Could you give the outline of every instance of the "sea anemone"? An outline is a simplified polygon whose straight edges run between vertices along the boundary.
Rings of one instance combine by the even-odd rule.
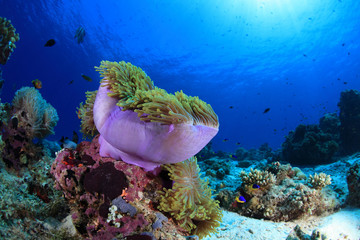
[[[196,156],[182,162],[174,164],[164,165],[164,169],[168,171],[170,179],[173,181],[172,189],[167,189],[165,188],[157,193],[160,195],[159,210],[170,213],[170,214],[182,228],[188,231],[189,233],[198,235],[200,239],[216,231],[216,228],[220,226],[220,222],[222,218],[222,213],[219,207],[219,202],[213,199],[212,198],[212,190],[208,187],[208,182],[201,179],[200,170],[197,164]]]
[[[174,94],[169,94],[165,90],[155,87],[150,79],[142,69],[129,63],[103,61],[97,69],[101,74],[102,80],[93,104],[93,120],[97,130],[100,134],[99,142],[101,146],[100,151],[100,156],[109,156],[142,167],[148,172],[163,164],[181,162],[191,157],[201,150],[217,133],[219,125],[218,118],[210,105],[202,101],[197,97],[188,96],[181,91]],[[86,103],[91,106],[91,99]]]
[[[13,100],[12,103],[14,110],[13,118],[17,118],[19,122],[19,126],[23,127],[29,135],[31,139],[35,137],[39,138],[43,138],[50,134],[54,134],[54,129],[59,119],[56,109],[49,103],[44,99],[38,90],[32,87],[23,87],[17,91]]]

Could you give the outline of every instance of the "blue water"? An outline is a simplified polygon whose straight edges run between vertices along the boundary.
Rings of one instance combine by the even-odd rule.
[[[50,1],[46,0],[0,0],[0,16],[10,19],[20,35],[20,41],[16,43],[17,47],[6,65],[1,66],[5,83],[1,96],[2,103],[11,101],[15,91],[22,86],[31,86],[31,80],[38,78],[44,83],[40,91],[44,98],[57,109],[60,119],[51,139],[59,139],[63,136],[71,136],[73,130],[79,130],[80,123],[75,112],[80,102],[85,100],[85,91],[98,89],[99,74],[94,70],[94,66],[99,66],[101,60],[120,61],[124,60],[142,68],[152,79],[156,85],[172,93],[182,89],[187,95],[196,95],[212,105],[220,120],[220,131],[214,139],[214,149],[233,151],[238,141],[245,148],[257,147],[266,142],[273,148],[279,148],[288,132],[301,123],[316,123],[324,113],[338,111],[337,104],[342,90],[360,88],[360,1],[354,0],[261,0],[139,1],[109,0],[105,1],[65,0]],[[87,31],[83,44],[78,44],[74,38],[75,32],[80,25]],[[44,47],[46,41],[53,38],[57,43],[52,47]],[[86,82],[80,74],[89,75],[94,81]],[[266,108],[270,108],[270,112],[262,113]],[[74,84],[67,84],[74,79]]]

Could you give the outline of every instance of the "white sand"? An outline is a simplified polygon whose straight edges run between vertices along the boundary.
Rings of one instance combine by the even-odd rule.
[[[322,234],[326,234],[328,240],[338,240],[342,239],[351,240],[360,240],[360,209],[347,208],[323,218],[315,217],[305,221],[301,220],[285,223],[283,222],[277,223],[269,221],[255,219],[244,217],[232,212],[223,211],[224,215],[223,220],[219,229],[219,233],[214,234],[210,237],[205,238],[205,240],[225,239],[228,240],[278,240],[285,239],[291,231],[297,224],[301,226],[303,231],[309,234],[315,229],[319,230]]]

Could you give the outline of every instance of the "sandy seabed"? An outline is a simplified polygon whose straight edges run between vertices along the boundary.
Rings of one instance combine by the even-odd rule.
[[[350,240],[360,240],[360,209],[356,208],[346,208],[325,217],[314,217],[304,220],[299,220],[288,222],[274,222],[265,220],[261,220],[240,216],[239,214],[226,211],[223,211],[224,216],[218,233],[212,235],[208,237],[203,240],[213,240],[217,239],[236,240],[278,240],[285,239],[297,224],[300,226],[304,232],[311,235],[313,230],[317,230],[326,235],[328,240],[339,240],[343,239]]]

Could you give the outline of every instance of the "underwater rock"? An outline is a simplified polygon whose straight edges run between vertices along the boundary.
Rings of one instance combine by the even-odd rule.
[[[78,144],[77,149],[63,149],[57,153],[57,156],[51,167],[51,173],[55,179],[55,187],[63,192],[65,197],[69,204],[72,211],[72,219],[77,230],[84,238],[101,239],[137,239],[142,233],[147,232],[159,239],[184,239],[182,235],[191,235],[171,221],[164,221],[163,217],[159,226],[159,220],[160,212],[156,210],[158,202],[158,196],[157,192],[163,188],[162,182],[165,180],[160,176],[155,176],[146,172],[140,167],[107,157],[101,157],[99,153],[100,149],[100,145],[98,141],[99,136],[97,136],[90,142],[84,141]],[[160,227],[154,229],[153,224]]]
[[[307,234],[303,231],[299,225],[296,225],[295,227],[285,240],[324,240],[328,239],[326,236],[326,235],[320,233],[319,231],[315,230],[312,232],[311,236]]]
[[[349,169],[347,173],[346,179],[348,184],[349,194],[347,200],[348,203],[353,206],[360,207],[360,161],[356,161]]]
[[[349,155],[354,153],[360,151],[360,92],[356,90],[347,90],[342,92],[341,93],[340,101],[338,104],[340,111],[340,117],[341,125],[340,130],[341,150],[343,154]]]
[[[308,125],[300,124],[294,131],[290,131],[286,138],[285,142],[282,145],[282,156],[283,160],[295,165],[312,165],[328,163],[332,161],[332,157],[338,150],[339,146],[336,140],[337,140],[336,135],[326,132],[320,129],[319,125]]]

